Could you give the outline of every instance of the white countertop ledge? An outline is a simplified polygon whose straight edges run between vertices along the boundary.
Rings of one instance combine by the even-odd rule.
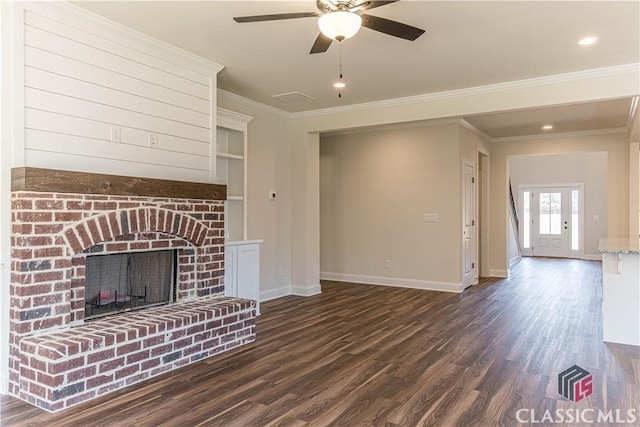
[[[225,245],[227,246],[236,245],[244,245],[255,244],[259,244],[263,243],[263,239],[254,239],[252,240],[230,241],[225,241]]]
[[[640,239],[618,238],[601,238],[599,244],[599,250],[601,253],[622,254],[640,254]]]

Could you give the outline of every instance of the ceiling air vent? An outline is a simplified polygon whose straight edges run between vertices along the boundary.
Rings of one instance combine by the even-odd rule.
[[[300,102],[305,101],[314,100],[314,98],[301,92],[296,91],[294,92],[285,93],[274,95],[272,97],[286,103],[295,102]]]

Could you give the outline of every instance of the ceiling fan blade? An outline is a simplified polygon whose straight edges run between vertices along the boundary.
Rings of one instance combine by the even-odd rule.
[[[400,0],[389,0],[385,1],[369,1],[362,3],[360,9],[358,10],[367,10],[387,5],[388,4],[396,2]]]
[[[235,17],[233,18],[235,22],[241,23],[256,22],[267,21],[280,20],[300,18],[313,17],[317,17],[321,15],[320,13],[316,12],[301,12],[297,13],[286,13],[282,14],[260,15],[253,16]]]
[[[372,15],[362,14],[362,26],[393,36],[413,41],[422,35],[425,31],[416,27]]]
[[[327,51],[331,44],[333,39],[329,38],[320,32],[314,43],[311,49],[310,54],[322,53]]]

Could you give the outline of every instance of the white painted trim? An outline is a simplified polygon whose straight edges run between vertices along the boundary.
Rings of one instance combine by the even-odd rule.
[[[480,166],[482,166],[483,175],[481,180],[482,186],[481,192],[482,196],[482,210],[478,212],[482,217],[482,223],[478,229],[478,242],[482,244],[479,254],[482,255],[480,273],[481,277],[490,270],[491,236],[491,171],[491,157],[489,153],[481,153],[484,155],[479,158],[478,171],[480,170]],[[480,230],[484,239],[480,238]],[[482,261],[484,258],[484,264]]]
[[[628,74],[637,74],[637,70],[640,64],[636,63],[617,66],[607,67],[528,79],[460,89],[373,102],[297,112],[289,112],[218,88],[218,98],[226,99],[288,119],[310,118],[355,111],[360,111],[388,107],[399,106],[460,97],[494,93],[561,83]],[[492,141],[510,141],[512,137],[504,138],[488,139]],[[555,134],[546,134],[541,137],[553,137]],[[516,137],[522,139],[532,139],[528,137]],[[564,136],[573,136],[572,133],[568,133]]]
[[[598,261],[602,261],[602,254],[583,254],[580,259],[587,260]]]
[[[74,27],[97,35],[111,41],[117,42],[148,55],[151,55],[205,76],[216,78],[217,73],[222,70],[224,66],[149,36],[118,23],[67,2],[54,1],[48,2],[28,3],[27,9],[44,15],[51,19],[66,23],[64,18],[69,17],[74,20]]]
[[[321,294],[321,286],[318,282],[318,284],[310,286],[291,286],[291,294],[298,296],[304,296],[306,297]]]
[[[509,277],[509,273],[508,270],[490,269],[489,273],[491,278],[492,277],[503,278],[507,278]]]
[[[442,119],[431,119],[416,121],[391,123],[382,125],[368,126],[361,128],[351,128],[343,130],[331,131],[323,131],[321,136],[333,137],[367,133],[370,132],[377,132],[393,130],[394,131],[399,130],[430,127],[439,126],[443,126],[460,124],[460,120],[456,118],[444,118]]]
[[[599,129],[591,130],[570,132],[542,134],[540,135],[529,135],[509,137],[492,138],[491,143],[512,142],[516,142],[538,140],[553,139],[560,138],[581,137],[595,135],[626,133],[628,128],[624,127],[620,127],[618,128]]]
[[[522,260],[522,256],[521,255],[517,255],[509,260],[509,268],[513,267],[515,265],[521,261]]]
[[[600,68],[534,78],[454,90],[373,102],[299,112],[290,114],[291,118],[302,118],[317,117],[348,112],[393,107],[403,105],[408,105],[439,100],[516,90],[520,89],[533,88],[547,85],[627,74],[636,74],[640,64],[635,63],[624,65]]]
[[[17,135],[24,145],[24,131],[22,127],[16,133],[14,114],[21,116],[24,121],[24,108],[16,109],[15,99],[17,95],[21,100],[24,95],[23,87],[16,86],[12,80],[18,77],[12,72],[3,72],[7,70],[13,70],[14,64],[13,50],[20,45],[13,39],[19,31],[14,28],[16,9],[20,9],[16,3],[2,1],[0,5],[0,70],[4,70],[0,75],[0,130],[0,139],[2,143],[0,147],[0,394],[7,394],[9,390],[9,382],[10,314],[10,288],[11,274],[10,270],[11,250],[10,242],[11,226],[10,220],[11,216],[11,181],[12,153]],[[19,149],[24,157],[23,144]],[[22,42],[21,52],[24,50]]]
[[[245,131],[248,123],[253,120],[253,117],[248,115],[232,111],[219,107],[217,109],[217,126],[223,127],[240,131]]]
[[[567,184],[518,184],[518,199],[522,196],[523,191],[529,190],[533,192],[535,189],[542,188],[566,188],[570,192],[575,189],[579,190],[580,215],[579,220],[579,235],[580,249],[574,252],[571,248],[571,236],[567,236],[567,257],[575,259],[582,259],[585,246],[585,232],[584,228],[585,224],[585,207],[584,203],[585,197],[585,183],[569,183]],[[524,255],[534,256],[535,246],[533,251],[531,248],[522,251]],[[518,237],[522,242],[524,230],[524,227],[522,227]],[[534,231],[531,229],[530,241],[533,243]],[[533,215],[533,210],[531,210],[531,214]]]
[[[246,245],[259,244],[263,243],[263,239],[254,239],[252,240],[231,241],[225,241],[225,246],[239,246]]]
[[[483,132],[465,119],[464,118],[459,120],[459,124],[486,142],[491,142],[492,138]],[[487,153],[482,153],[485,154],[489,154]]]
[[[429,281],[413,279],[373,276],[350,274],[327,272],[320,272],[320,276],[321,280],[327,280],[348,282],[366,284],[396,287],[400,287],[426,290],[439,291],[461,293],[463,289],[461,283]]]
[[[271,300],[287,296],[292,294],[290,286],[285,286],[280,288],[272,289],[260,292],[260,303]]]
[[[638,112],[638,108],[639,96],[636,96],[632,98],[627,121],[626,128],[628,132],[631,132],[631,128],[635,117]]]
[[[291,118],[291,113],[250,99],[224,90],[219,88],[217,92],[218,99],[226,99],[230,101],[234,102],[266,112],[283,118]]]
[[[8,26],[7,32],[11,33],[9,42],[10,50],[7,54],[11,57],[2,69],[12,69],[9,102],[11,106],[10,120],[11,124],[10,128],[12,145],[10,156],[12,160],[11,167],[20,167],[25,165],[25,138],[24,125],[25,121],[24,106],[25,98],[24,77],[24,4],[17,2],[8,2],[14,4],[7,11],[7,19],[11,21]]]
[[[472,252],[471,256],[474,267],[472,269],[472,282],[465,286],[464,285],[464,266],[465,260],[464,247],[464,230],[465,226],[464,221],[465,199],[466,197],[464,189],[465,183],[465,165],[472,169],[471,175],[475,185],[471,187],[472,220],[476,225],[479,221],[476,202],[477,200],[476,168],[473,163],[465,159],[461,163],[460,175],[461,179],[461,196],[460,200],[461,204],[460,220],[461,230],[463,233],[461,233],[461,269],[460,271],[464,288],[474,285],[473,281],[478,277],[479,261],[477,258],[476,233],[478,226],[473,226],[472,241]]]

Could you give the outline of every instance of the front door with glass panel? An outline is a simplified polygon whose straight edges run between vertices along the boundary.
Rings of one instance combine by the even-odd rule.
[[[568,224],[568,202],[565,189],[557,188],[547,188],[534,191],[532,207],[534,208],[533,239],[533,255],[540,256],[567,257],[567,242],[568,238],[567,234]]]
[[[523,226],[521,232],[521,241],[523,248],[523,254],[552,257],[579,257],[581,250],[581,187],[535,187],[533,188],[524,188],[521,192],[523,215]]]

